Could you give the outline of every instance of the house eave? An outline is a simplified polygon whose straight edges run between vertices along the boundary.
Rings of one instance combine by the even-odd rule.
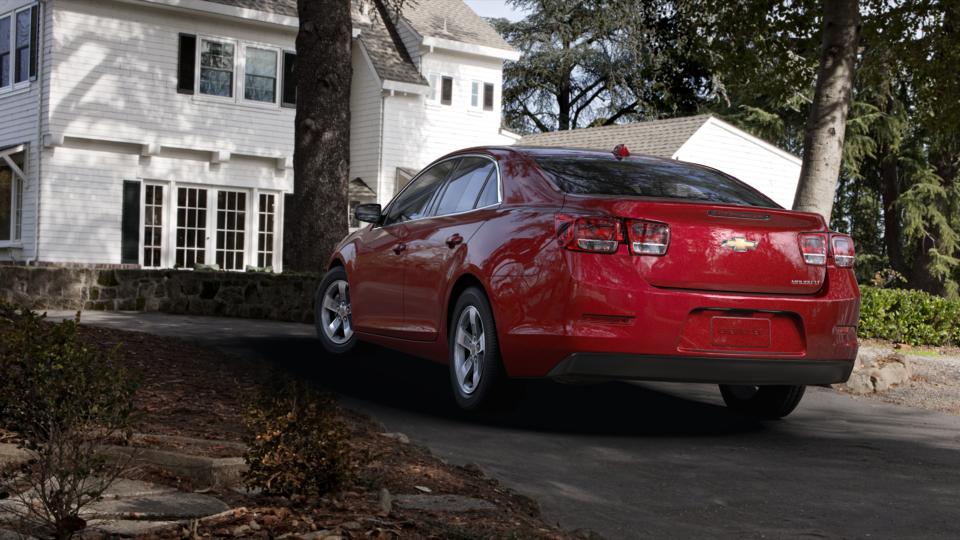
[[[250,22],[295,29],[299,28],[298,18],[285,15],[200,0],[118,0],[125,3],[136,4],[145,4],[173,10],[199,12],[224,18],[239,19]]]
[[[429,85],[420,84],[405,82],[390,80],[383,80],[382,89],[392,93],[399,92],[423,95],[427,95],[430,93],[430,89]]]
[[[466,54],[495,58],[502,60],[515,61],[520,58],[520,53],[517,51],[467,43],[459,41],[431,36],[426,36],[422,38],[421,45],[432,52],[435,49],[439,49]]]

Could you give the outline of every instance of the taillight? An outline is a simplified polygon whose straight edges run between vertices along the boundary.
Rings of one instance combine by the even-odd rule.
[[[811,265],[822,266],[826,264],[827,248],[827,235],[820,233],[805,233],[799,235],[800,250],[806,263]]]
[[[627,220],[627,232],[628,240],[632,253],[639,255],[662,255],[666,253],[670,238],[670,226],[664,223],[642,220]]]
[[[580,217],[559,214],[556,218],[556,227],[559,241],[562,246],[570,250],[600,253],[615,253],[622,239],[621,221],[615,218],[605,217]]]
[[[846,235],[835,234],[831,236],[831,246],[834,262],[837,267],[841,267],[848,268],[854,266],[855,256],[855,250],[852,238]]]

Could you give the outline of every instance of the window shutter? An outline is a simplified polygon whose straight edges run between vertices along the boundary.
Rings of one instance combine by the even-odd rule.
[[[29,76],[31,80],[36,80],[38,68],[38,45],[39,41],[38,37],[39,29],[39,7],[34,5],[31,9],[30,59],[29,72]]]
[[[195,78],[196,44],[196,36],[188,34],[179,34],[178,82],[177,91],[183,94],[194,94]]]
[[[283,57],[282,101],[281,102],[281,107],[296,108],[297,88],[295,72],[296,53],[284,50]]]
[[[137,264],[139,260],[139,251],[140,237],[139,233],[140,223],[140,181],[124,181],[123,190],[121,236],[121,264]]]
[[[484,83],[483,102],[483,110],[493,110],[494,106],[494,85],[490,83]]]

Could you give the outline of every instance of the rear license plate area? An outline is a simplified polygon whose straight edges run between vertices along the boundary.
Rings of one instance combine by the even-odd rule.
[[[714,347],[726,349],[756,349],[769,348],[771,344],[771,328],[770,319],[764,318],[752,318],[721,316],[715,316],[710,319],[711,335],[711,343]]]

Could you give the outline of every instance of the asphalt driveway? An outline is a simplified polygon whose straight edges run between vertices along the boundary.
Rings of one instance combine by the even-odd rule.
[[[334,388],[347,406],[370,414],[392,431],[401,431],[447,460],[458,464],[475,463],[491,476],[540,502],[545,517],[567,529],[590,529],[610,538],[742,537],[960,538],[960,417],[846,397],[826,389],[810,388],[797,412],[784,421],[759,423],[728,413],[714,386],[616,383],[593,386],[533,385],[516,412],[471,419],[456,412],[447,391],[447,368],[374,347],[362,347],[348,358],[326,358],[310,326],[249,320],[126,313],[84,313],[85,323],[198,340],[234,353],[258,357]]]

